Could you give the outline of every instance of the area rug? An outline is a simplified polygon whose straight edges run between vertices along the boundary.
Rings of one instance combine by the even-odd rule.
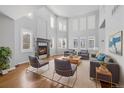
[[[96,83],[93,79],[92,81],[89,76],[90,69],[89,65],[90,67],[90,63],[89,60],[81,60],[81,62],[77,69],[77,79],[74,86],[72,87],[77,88],[96,88]],[[43,67],[41,67],[38,71],[37,73],[37,70],[35,68],[29,67],[28,69],[47,78],[51,80],[53,75],[54,69],[54,60],[51,60],[49,63],[49,71],[48,69],[47,71],[48,67],[47,65]],[[75,74],[74,76],[69,78],[69,82],[67,77],[63,77],[59,82],[64,85],[66,85],[70,87],[72,86],[75,80]],[[60,76],[57,74],[56,73],[53,80],[56,81],[57,81]],[[97,87],[101,87],[99,83]]]

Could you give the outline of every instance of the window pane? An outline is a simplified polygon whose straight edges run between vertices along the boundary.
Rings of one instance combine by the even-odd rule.
[[[74,39],[74,48],[78,48],[78,39]]]
[[[80,19],[80,30],[86,30],[86,17],[84,17]]]
[[[30,44],[23,44],[23,49],[30,49]]]
[[[54,18],[52,17],[51,16],[50,21],[51,28],[54,28]]]
[[[66,25],[63,25],[63,31],[66,31]]]
[[[95,15],[91,16],[89,16],[88,19],[88,29],[95,29]]]
[[[62,39],[62,48],[66,48],[66,43],[67,45],[66,40],[66,39]]]
[[[50,40],[50,48],[54,48],[54,38],[53,38],[51,39]]]
[[[85,39],[81,39],[80,45],[81,43],[81,48],[85,48],[86,44],[86,43]]]
[[[28,32],[23,32],[23,49],[30,49],[30,34],[26,33]]]
[[[94,40],[89,40],[89,48],[94,48]]]
[[[73,31],[78,31],[78,21],[79,20],[75,19],[71,22],[74,22],[72,23],[73,25],[72,26],[74,27],[72,27]]]
[[[58,48],[61,48],[61,39],[58,39]]]
[[[63,23],[59,22],[59,31],[62,31],[62,24]]]

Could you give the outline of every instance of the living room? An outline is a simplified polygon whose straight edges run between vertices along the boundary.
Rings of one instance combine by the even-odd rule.
[[[8,47],[11,52],[8,56],[10,61],[9,66],[9,70],[1,72],[3,75],[0,76],[1,80],[0,81],[0,87],[38,87],[42,88],[44,87],[51,88],[62,87],[69,88],[67,87],[82,88],[94,88],[96,87],[101,88],[103,83],[103,86],[111,84],[111,87],[124,87],[124,66],[123,62],[124,58],[123,51],[124,46],[123,45],[123,25],[124,21],[123,18],[124,14],[123,9],[124,11],[124,5],[84,5],[29,5],[11,5],[13,6],[7,5],[1,5],[0,8],[0,49],[2,52],[2,49]],[[56,76],[57,70],[54,77],[54,61],[59,61],[55,59],[63,59],[63,64],[66,59],[75,64],[74,62],[75,58],[76,60],[77,79],[76,76],[76,72],[74,72],[74,77],[70,77],[69,83],[67,85],[68,79],[64,78],[59,81],[55,80],[60,76]],[[96,67],[100,67],[98,66],[106,60],[100,60],[102,62],[96,62],[96,56],[101,54],[106,54],[101,56],[107,56],[111,56],[109,61],[116,62],[116,64],[112,63],[107,64],[110,68],[107,70],[112,70],[110,76],[112,80],[108,81],[109,79],[104,79],[102,76],[103,81],[107,81],[107,83],[104,84],[101,80],[97,79]],[[30,57],[36,56],[39,60],[48,61],[45,65],[37,70],[38,66],[36,69],[31,67]],[[120,36],[119,40],[114,40],[119,42],[117,42],[117,49],[115,48],[116,44],[111,46],[110,41],[112,37],[116,37]],[[3,70],[4,70],[4,67],[0,66]],[[13,77],[8,79],[8,76]],[[76,57],[72,60],[71,58]],[[30,63],[30,66],[27,64]],[[49,68],[47,72],[48,66]],[[16,76],[14,80],[14,76]],[[2,81],[7,80],[8,81]]]

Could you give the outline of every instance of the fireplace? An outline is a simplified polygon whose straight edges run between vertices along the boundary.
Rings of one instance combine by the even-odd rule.
[[[38,55],[43,55],[47,54],[47,46],[38,46]]]
[[[41,38],[37,38],[37,49],[36,50],[38,55],[36,55],[42,58],[45,58],[50,56],[49,45],[49,40]]]

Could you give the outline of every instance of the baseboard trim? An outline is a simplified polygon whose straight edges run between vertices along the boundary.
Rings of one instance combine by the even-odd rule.
[[[11,71],[16,69],[15,65],[14,67],[9,68],[8,71]]]
[[[15,67],[18,67],[19,65],[26,64],[30,61],[28,60],[26,61],[24,61],[15,65]]]

